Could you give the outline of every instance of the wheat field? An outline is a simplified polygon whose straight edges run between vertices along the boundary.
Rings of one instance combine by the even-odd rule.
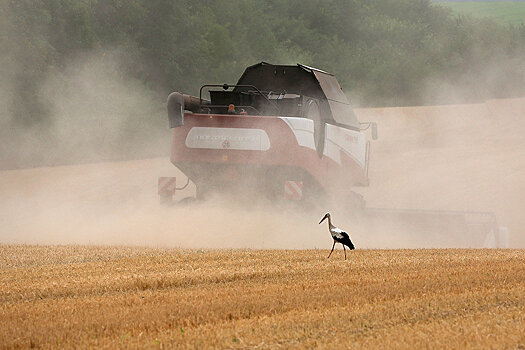
[[[117,247],[0,245],[0,348],[91,348],[229,348],[250,349],[283,348],[499,348],[522,349],[525,345],[525,250],[352,250],[347,261],[339,249],[327,260],[328,250],[194,250]]]

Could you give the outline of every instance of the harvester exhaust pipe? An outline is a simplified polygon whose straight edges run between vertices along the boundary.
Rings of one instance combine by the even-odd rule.
[[[169,124],[170,128],[174,128],[179,127],[184,125],[184,110],[188,110],[194,112],[200,112],[202,105],[209,104],[209,101],[205,100],[201,100],[197,97],[184,94],[177,92],[173,92],[168,96],[167,105]]]

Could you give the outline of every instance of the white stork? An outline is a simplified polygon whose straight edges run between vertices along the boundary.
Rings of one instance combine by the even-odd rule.
[[[344,249],[345,257],[346,261],[346,252],[345,245],[349,247],[350,250],[354,250],[355,246],[350,239],[349,235],[344,231],[334,226],[331,222],[331,218],[330,213],[326,213],[319,223],[320,224],[326,219],[328,218],[329,230],[333,239],[334,243],[333,244],[332,249],[328,257],[329,259],[335,247],[336,242],[342,244]]]

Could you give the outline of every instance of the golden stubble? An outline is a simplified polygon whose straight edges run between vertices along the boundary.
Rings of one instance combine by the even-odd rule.
[[[0,329],[0,347],[10,348],[35,346],[45,348],[61,347],[210,348],[339,348],[408,348],[515,348],[525,345],[525,251],[519,250],[353,250],[345,262],[341,251],[337,251],[327,260],[328,250],[193,250],[116,247],[2,245],[0,249],[0,315],[3,323]]]

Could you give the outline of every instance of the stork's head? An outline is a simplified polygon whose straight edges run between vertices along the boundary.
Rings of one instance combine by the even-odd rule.
[[[330,218],[330,213],[326,213],[324,217],[323,217],[319,223],[320,225],[326,218]]]

